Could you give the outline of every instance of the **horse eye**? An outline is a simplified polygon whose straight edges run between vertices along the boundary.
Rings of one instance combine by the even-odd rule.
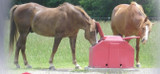
[[[149,33],[151,32],[150,30]]]
[[[144,30],[145,30],[145,28],[141,28]]]

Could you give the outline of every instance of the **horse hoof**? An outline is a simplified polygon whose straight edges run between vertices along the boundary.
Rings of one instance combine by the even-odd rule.
[[[81,65],[78,65],[74,68],[77,69],[83,69],[79,66]]]
[[[141,64],[139,63],[135,66],[138,68],[142,67],[141,66]]]
[[[16,68],[19,69],[20,69],[20,65],[16,65]]]
[[[25,67],[29,69],[33,67],[29,65],[26,65],[27,66]]]
[[[56,70],[54,66],[50,66],[49,69],[50,70]]]

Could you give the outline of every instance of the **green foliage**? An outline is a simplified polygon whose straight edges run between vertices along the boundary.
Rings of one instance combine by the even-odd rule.
[[[131,1],[133,1],[137,2],[137,3],[142,5],[146,14],[149,16],[157,16],[157,14],[155,12],[159,10],[160,10],[156,5],[158,5],[157,1],[159,0],[14,0],[12,1],[12,5],[17,4],[19,4],[31,2],[35,2],[48,7],[56,7],[65,2],[67,2],[71,3],[75,5],[79,5],[85,9],[85,10],[90,16],[95,17],[110,17],[113,9],[114,7],[120,4],[130,4]]]
[[[113,8],[112,6],[111,8],[112,2],[112,0],[81,0],[80,3],[81,6],[87,11],[90,16],[96,17],[99,16],[97,17],[104,16],[110,16],[111,12]]]
[[[47,6],[51,7],[55,7],[58,6],[58,5],[63,3],[65,1],[63,0],[48,0],[47,5]]]
[[[154,13],[151,13],[155,11],[154,10],[153,8],[155,7],[154,5],[156,1],[154,0],[95,0],[97,1],[93,0],[80,0],[80,5],[87,11],[89,15],[94,16],[99,16],[97,17],[105,16],[110,17],[113,9],[114,7],[120,4],[130,4],[130,2],[134,1],[138,2],[137,3],[142,5],[144,9],[146,14],[149,16],[154,16]]]

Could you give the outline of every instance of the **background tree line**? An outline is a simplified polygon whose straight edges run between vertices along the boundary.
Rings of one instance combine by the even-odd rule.
[[[160,1],[158,0],[13,0],[11,3],[11,5],[17,4],[21,4],[31,2],[39,3],[39,4],[49,7],[56,7],[65,2],[67,2],[71,3],[75,5],[79,5],[79,6],[83,7],[84,10],[92,17],[110,17],[112,12],[113,8],[119,4],[125,4],[123,3],[130,4],[130,2],[135,1],[139,4],[141,4],[143,7],[146,14],[150,17],[157,17],[159,16],[157,12],[158,12],[159,9],[160,11],[160,7],[157,1]]]

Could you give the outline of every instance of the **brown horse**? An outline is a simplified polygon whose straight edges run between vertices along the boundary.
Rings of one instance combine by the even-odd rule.
[[[50,67],[49,68],[54,70],[55,69],[53,63],[52,64],[53,59],[58,47],[60,42],[63,37],[69,37],[70,41],[71,49],[72,50],[73,64],[76,66],[74,67],[80,69],[80,66],[78,65],[76,60],[75,49],[77,34],[80,28],[81,29],[85,30],[85,37],[93,46],[96,42],[96,36],[95,38],[96,32],[96,28],[95,21],[89,17],[87,13],[81,8],[68,3],[65,3],[55,8],[48,8],[35,3],[25,3],[27,4],[16,5],[12,7],[10,11],[11,13],[11,23],[10,42],[10,53],[13,52],[13,47],[14,43],[17,33],[19,33],[20,34],[18,40],[16,44],[15,58],[14,62],[17,68],[21,68],[20,67],[18,63],[19,52],[20,50],[22,51],[22,55],[24,60],[24,65],[25,63],[26,67],[31,68],[31,67],[28,63],[25,52],[25,47],[27,35],[31,32],[35,32],[36,33],[44,36],[55,37],[54,42],[54,44],[51,56],[49,61],[50,65]]]
[[[144,12],[144,11],[141,5],[140,5],[135,2],[131,2],[130,6],[129,4],[121,4],[115,7],[112,13],[111,25],[112,31],[114,35],[129,36],[133,35],[140,36],[142,40],[142,43],[145,43],[148,39],[149,34],[151,30],[153,23],[149,20]],[[136,39],[136,59],[137,65],[135,66],[140,67],[139,56],[139,43],[140,39]],[[129,43],[129,40],[128,41]]]

